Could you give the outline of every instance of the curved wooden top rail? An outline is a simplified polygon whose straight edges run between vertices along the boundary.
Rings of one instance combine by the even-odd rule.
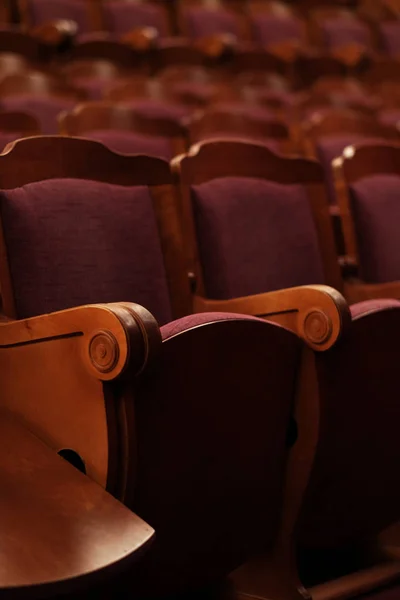
[[[73,178],[90,179],[96,181],[128,186],[143,185],[164,185],[172,183],[172,177],[168,163],[162,159],[139,155],[135,156],[120,155],[112,151],[100,142],[73,137],[53,136],[37,136],[18,140],[7,145],[0,157],[0,188],[7,189],[18,187],[34,182],[57,178]]]
[[[245,177],[261,178],[284,184],[303,184],[324,183],[324,177],[322,168],[317,161],[307,159],[278,156],[264,145],[254,143],[235,141],[212,140],[198,143],[192,146],[187,154],[179,156],[173,159],[171,164],[174,171],[179,173],[181,182],[186,185],[197,185],[215,178],[230,176]]]
[[[374,144],[364,144],[361,146],[353,145],[346,147],[342,155],[333,161],[333,167],[340,178],[339,171],[342,171],[346,183],[352,183],[364,177],[380,174],[389,174],[400,175],[400,145],[389,143],[378,143]]]
[[[99,486],[60,457],[26,429],[9,413],[2,410],[0,414],[0,435],[2,446],[0,457],[0,533],[2,541],[0,552],[0,598],[33,600],[60,593],[77,592],[89,585],[97,585],[122,568],[127,568],[137,559],[150,543],[154,535],[153,529]]]

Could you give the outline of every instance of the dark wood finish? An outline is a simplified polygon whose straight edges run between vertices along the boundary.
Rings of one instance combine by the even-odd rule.
[[[150,313],[138,305],[125,303],[80,307],[25,320],[0,323],[0,353],[2,357],[2,407],[13,413],[33,433],[54,450],[70,449],[77,453],[85,465],[87,475],[118,498],[124,499],[126,482],[125,464],[122,449],[126,443],[124,431],[120,424],[119,405],[126,392],[122,383],[128,373],[131,379],[145,368],[159,348],[160,340],[158,325]],[[2,292],[6,295],[6,283],[2,278]],[[6,267],[2,259],[2,277]]]
[[[160,159],[143,156],[129,156],[117,155],[100,143],[94,141],[70,137],[44,136],[18,141],[8,146],[0,157],[0,188],[7,189],[21,186],[31,182],[55,178],[74,178],[88,179],[127,186],[145,185],[150,188],[154,203],[154,208],[158,224],[169,288],[173,313],[175,317],[187,314],[190,309],[190,294],[186,274],[186,266],[182,249],[182,235],[177,208],[176,195],[168,163]],[[15,317],[12,287],[6,272],[5,248],[3,250],[3,260],[2,275],[0,274],[4,313],[8,316]],[[86,160],[89,153],[92,160]],[[9,284],[4,283],[8,278]]]
[[[184,125],[169,119],[147,117],[126,106],[103,102],[88,102],[83,104],[79,104],[73,111],[62,113],[59,118],[60,134],[72,136],[83,136],[91,131],[109,129],[134,132],[151,136],[161,136],[170,139],[174,156],[180,154],[186,150],[188,133]]]
[[[30,71],[30,72],[14,74],[6,76],[0,82],[0,97],[13,96],[23,94],[27,94],[41,96],[59,96],[83,101],[86,97],[86,91],[67,85],[63,80],[39,71]]]
[[[303,289],[305,294],[318,294],[323,288],[324,302],[327,296],[332,299],[331,292],[323,286],[307,286],[296,289],[286,303],[278,291],[262,295],[224,301],[217,301],[205,297],[203,278],[196,237],[190,195],[190,187],[216,178],[233,176],[265,179],[284,184],[302,184],[306,187],[315,224],[327,283],[340,290],[342,285],[334,244],[333,234],[325,191],[323,171],[317,162],[296,158],[286,158],[276,155],[264,146],[250,143],[217,140],[197,144],[190,149],[189,153],[173,160],[172,167],[180,184],[181,196],[181,208],[190,270],[193,274],[196,282],[196,290],[193,297],[193,306],[196,312],[222,310],[259,315],[270,318],[272,314],[281,312],[280,303],[296,305]],[[286,318],[287,326],[293,326],[293,315]],[[333,312],[337,311],[336,300],[333,299]],[[313,345],[312,336],[303,336]],[[290,293],[290,290],[284,290],[281,294]],[[299,333],[296,323],[293,328]]]
[[[22,112],[0,111],[0,132],[18,132],[21,136],[26,137],[40,134],[40,125],[37,119],[33,115]]]
[[[335,177],[335,182],[343,226],[344,239],[348,256],[357,273],[359,262],[359,256],[349,194],[349,185],[362,178],[376,174],[389,174],[400,175],[400,145],[391,145],[377,143],[359,147],[353,146],[348,147],[344,153],[333,162],[333,169]],[[400,298],[400,281],[375,284],[366,284],[358,278],[346,280],[344,289],[346,297],[351,303],[376,298]]]
[[[244,138],[244,139],[264,141],[270,139],[278,142],[280,151],[290,153],[295,151],[295,146],[290,139],[290,134],[289,127],[282,121],[275,119],[268,121],[251,117],[246,115],[230,112],[216,106],[205,111],[204,113],[194,117],[190,122],[189,127],[189,134],[190,142],[193,143],[216,137],[215,133],[219,133],[220,138],[224,138],[224,132],[230,137]]]
[[[316,113],[303,123],[301,130],[301,143],[306,156],[312,158],[316,158],[316,144],[319,138],[344,134],[354,134],[364,136],[367,138],[382,138],[400,142],[400,133],[395,127],[387,126],[372,118],[349,109],[340,109],[332,108]]]
[[[12,28],[8,29],[2,29],[0,32],[0,53],[12,53],[23,56],[27,61],[34,62],[39,61],[41,57],[41,50],[39,42],[28,33],[17,29]]]
[[[2,488],[0,503],[0,526],[2,538],[0,589],[0,599],[32,600],[61,594],[71,598],[93,586],[99,585],[122,570],[129,569],[149,546],[154,534],[154,530],[95,483],[61,458],[30,432],[9,412],[3,409],[0,413],[0,429],[3,448],[0,460],[0,477]]]

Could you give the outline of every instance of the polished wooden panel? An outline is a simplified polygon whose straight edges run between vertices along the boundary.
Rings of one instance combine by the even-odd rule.
[[[0,458],[0,477],[2,492],[0,496],[1,563],[0,574],[0,598],[30,600],[62,594],[72,598],[91,586],[96,586],[116,575],[123,569],[129,569],[151,543],[154,533],[153,529],[96,484],[57,455],[19,422],[17,418],[3,408],[0,412],[0,434],[2,442],[2,450]]]

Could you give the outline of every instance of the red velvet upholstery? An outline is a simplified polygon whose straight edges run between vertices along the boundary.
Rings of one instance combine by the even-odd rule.
[[[96,140],[103,143],[115,152],[125,154],[143,154],[162,158],[169,161],[173,156],[173,152],[170,139],[159,136],[155,136],[145,135],[130,131],[107,129],[109,130],[95,130],[85,133],[84,137]]]
[[[90,181],[62,179],[43,181],[12,190],[3,191],[0,196],[0,206],[17,314],[19,319],[89,303],[124,301],[134,301],[147,307],[162,324],[172,319],[163,260],[151,198],[146,187],[129,188]]]
[[[135,389],[135,427],[138,433],[137,466],[133,506],[136,512],[158,530],[157,538],[133,574],[129,571],[130,582],[141,586],[145,593],[133,595],[138,598],[164,596],[185,590],[190,592],[190,588],[217,581],[258,550],[272,548],[280,519],[286,450],[286,437],[301,349],[298,338],[286,329],[264,321],[238,315],[195,315],[162,328],[163,342],[159,360],[148,377],[144,374]]]
[[[135,110],[136,113],[152,118],[167,118],[179,121],[191,114],[191,108],[181,104],[141,98],[143,99],[135,99],[124,101],[124,104]]]
[[[378,283],[392,281],[400,280],[400,239],[397,226],[400,218],[400,177],[393,175],[386,174],[366,177],[352,185],[350,189],[351,195],[351,205],[359,251],[360,263],[360,275],[365,282]]]
[[[161,8],[150,4],[143,4],[128,2],[125,0],[114,0],[113,2],[104,2],[104,14],[108,30],[112,33],[122,35],[136,28],[147,27],[153,27],[159,34],[164,37],[168,35],[168,26],[163,12]]]
[[[303,507],[298,533],[299,543],[308,548],[331,548],[367,539],[400,519],[400,489],[398,485],[398,467],[400,456],[398,425],[400,418],[400,405],[397,394],[400,351],[397,334],[400,330],[400,303],[396,301],[374,301],[352,309],[354,318],[350,329],[340,342],[326,352],[315,354],[321,401],[320,414],[320,432],[316,457]]]
[[[200,7],[193,7],[184,9],[183,14],[185,25],[188,31],[188,36],[193,39],[196,39],[222,33],[229,34],[239,37],[239,25],[234,15],[229,12],[222,9],[217,10]]]
[[[192,198],[207,297],[215,299],[224,299],[249,295],[306,284],[323,283],[324,275],[311,211],[305,192],[301,186],[288,186],[262,180],[230,177],[217,179],[192,187]]]
[[[88,12],[86,3],[81,0],[28,0],[29,17],[33,25],[40,25],[50,21],[62,19],[67,19],[75,21],[78,26],[79,32],[81,33],[90,31],[90,26]]]
[[[382,41],[383,47],[387,54],[394,57],[400,54],[400,23],[397,21],[388,21],[380,24],[380,30]]]
[[[338,17],[325,20],[322,25],[322,28],[327,46],[332,50],[341,46],[353,43],[357,43],[368,48],[371,42],[368,27],[359,21],[345,18]]]
[[[70,110],[76,105],[76,100],[54,96],[44,96],[40,97],[35,95],[22,95],[5,97],[0,100],[0,105],[2,110],[19,111],[32,115],[38,119],[43,134],[58,134],[58,127],[57,117],[63,110]]]
[[[400,122],[400,109],[398,108],[393,108],[391,109],[386,109],[382,110],[379,114],[379,118],[380,122],[386,125],[395,126]]]
[[[273,44],[290,41],[301,42],[302,38],[302,29],[298,20],[288,17],[280,17],[269,14],[260,14],[252,19],[253,40],[260,45],[267,46]]]

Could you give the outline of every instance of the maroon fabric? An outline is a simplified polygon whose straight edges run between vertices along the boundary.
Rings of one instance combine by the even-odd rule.
[[[329,202],[332,204],[336,204],[336,196],[332,168],[332,162],[336,157],[340,157],[347,146],[355,144],[359,145],[363,143],[368,143],[368,138],[359,134],[341,133],[342,134],[335,135],[323,136],[317,141],[316,146],[317,157],[323,167],[324,170]]]
[[[314,548],[331,548],[372,539],[380,532],[400,519],[400,488],[398,484],[398,467],[400,460],[399,425],[400,419],[400,404],[398,400],[400,351],[398,336],[400,329],[400,306],[390,308],[386,306],[382,310],[364,311],[364,316],[354,319],[350,329],[343,338],[328,351],[315,354],[320,398],[319,422],[320,426],[319,441],[299,524],[298,537],[303,546]]]
[[[135,110],[136,113],[152,118],[167,118],[179,121],[191,115],[191,111],[190,107],[176,103],[171,103],[148,99],[137,99],[135,100],[124,101],[123,104],[126,105]]]
[[[301,41],[302,37],[302,29],[298,21],[289,17],[279,17],[267,14],[261,14],[253,18],[252,23],[253,37],[256,43],[266,46],[273,44],[290,41]]]
[[[274,112],[261,106],[250,104],[243,102],[219,102],[213,104],[212,109],[235,115],[241,115],[246,117],[269,122],[269,121],[277,119]]]
[[[233,131],[222,130],[216,131],[199,136],[195,141],[212,140],[228,140],[249,143],[253,143],[264,146],[273,152],[278,154],[282,151],[280,142],[276,139],[255,136],[244,133],[237,133]]]
[[[396,175],[382,174],[364,178],[350,187],[351,205],[358,246],[360,261],[360,275],[364,281],[372,283],[381,283],[400,280],[400,238],[398,228],[400,217],[400,177]]]
[[[368,48],[371,42],[368,28],[362,23],[358,21],[350,19],[338,17],[338,18],[327,19],[322,25],[322,29],[325,37],[325,40],[329,48],[334,49],[346,44],[357,43]]]
[[[393,126],[397,126],[400,121],[400,109],[398,108],[394,108],[392,109],[388,109],[382,110],[379,114],[379,118],[380,122],[386,125]]]
[[[102,142],[112,150],[119,153],[126,154],[143,154],[162,158],[169,161],[173,156],[173,150],[169,139],[159,136],[143,135],[135,132],[115,130],[93,130],[84,134],[84,137],[96,140]]]
[[[211,101],[216,94],[216,88],[213,84],[205,82],[183,81],[184,82],[170,83],[169,87],[170,92],[177,98],[181,97],[182,99],[186,98],[189,100],[197,100],[197,102],[205,104]]]
[[[389,309],[396,309],[400,308],[400,301],[393,299],[387,299],[383,298],[381,299],[377,299],[369,300],[357,303],[349,307],[350,308],[352,319],[355,319],[364,316],[373,312]]]
[[[255,294],[293,286],[325,282],[313,219],[305,191],[301,186],[290,186],[257,179],[228,177],[217,179],[192,187],[192,197],[201,259],[207,296],[214,299],[225,299]]]
[[[115,85],[115,80],[93,77],[74,77],[69,80],[71,84],[75,87],[80,88],[85,90],[88,96],[88,99],[95,100],[101,100],[104,94],[104,90],[112,85]]]
[[[127,2],[126,0],[119,0],[104,3],[104,12],[108,29],[112,33],[120,35],[124,34],[136,28],[149,27],[156,29],[159,34],[164,37],[168,35],[167,23],[165,21],[164,14],[161,8],[157,6]]]
[[[89,303],[131,301],[141,304],[153,313],[161,324],[172,320],[162,254],[152,200],[146,187],[129,188],[84,180],[54,179],[31,184],[13,190],[1,191],[0,206],[17,314],[19,319]]]
[[[30,20],[33,25],[40,25],[51,20],[67,19],[75,21],[78,26],[79,32],[86,32],[90,30],[90,25],[87,4],[81,0],[28,0],[28,8]]]
[[[239,26],[237,20],[234,15],[222,9],[217,10],[200,7],[195,7],[191,8],[187,8],[183,13],[184,18],[189,37],[193,39],[197,39],[218,34],[231,34],[239,38]]]
[[[231,313],[205,312],[207,313],[199,313],[190,315],[173,321],[161,327],[161,332],[163,341],[194,327],[197,327],[202,325],[219,321],[234,320],[246,320],[266,322],[264,321],[266,320],[247,315]]]
[[[380,29],[382,40],[383,46],[387,54],[394,57],[400,54],[400,23],[397,21],[388,21],[380,24]]]
[[[19,111],[32,115],[38,119],[43,134],[57,134],[59,129],[57,119],[58,115],[65,110],[72,110],[76,103],[76,100],[52,96],[46,97],[32,96],[27,94],[5,97],[1,99],[0,104],[2,110]]]

